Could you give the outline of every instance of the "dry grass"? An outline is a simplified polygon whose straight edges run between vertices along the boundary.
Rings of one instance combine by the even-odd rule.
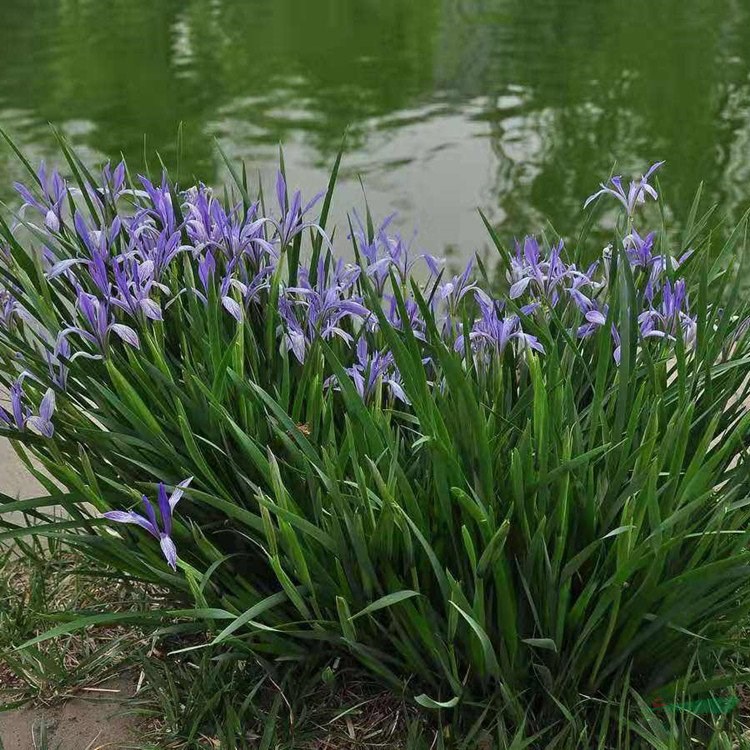
[[[174,654],[179,649],[204,643],[206,636],[199,633],[157,640],[151,630],[130,625],[89,628],[45,641],[37,646],[18,652],[15,647],[57,625],[56,614],[73,612],[123,612],[165,607],[164,593],[144,585],[135,585],[89,573],[77,553],[49,547],[32,555],[0,554],[0,710],[23,706],[37,716],[60,711],[82,699],[112,698],[139,713],[138,732],[149,746],[172,750],[226,747],[225,738],[219,738],[201,712],[224,677],[216,661],[199,659],[194,653]],[[334,665],[330,682],[318,676],[299,683],[291,672],[270,675],[257,662],[239,662],[227,682],[227,693],[221,707],[241,704],[258,679],[263,683],[255,701],[247,707],[234,736],[249,747],[258,746],[271,723],[275,746],[314,750],[366,750],[409,748],[409,726],[421,724],[417,710],[395,695],[362,678],[358,671]],[[436,733],[418,747],[427,749],[437,743]],[[222,731],[223,715],[216,715],[218,731]],[[118,685],[117,695],[110,695],[113,679]]]
[[[137,627],[115,625],[88,629],[51,639],[24,651],[15,650],[20,644],[48,630],[55,625],[57,616],[74,611],[106,612],[123,612],[156,605],[161,597],[159,592],[82,572],[80,559],[76,554],[59,549],[50,549],[35,555],[4,555],[0,564],[0,705],[31,700],[46,705],[66,699],[83,690],[90,690],[129,666],[129,657],[147,643],[147,634]]]

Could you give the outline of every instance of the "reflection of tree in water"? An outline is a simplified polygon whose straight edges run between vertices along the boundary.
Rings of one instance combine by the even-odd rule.
[[[0,59],[4,80],[2,107],[32,110],[35,122],[91,121],[95,129],[87,136],[93,146],[106,155],[121,151],[137,161],[142,153],[142,133],[168,158],[173,157],[177,124],[185,122],[191,167],[205,179],[211,179],[213,161],[206,129],[227,111],[250,119],[258,141],[273,144],[302,132],[325,157],[337,149],[346,126],[352,125],[355,140],[362,121],[410,106],[432,91],[433,29],[439,17],[436,0],[315,0],[264,0],[179,3],[175,1],[117,0],[107,3],[48,0],[4,9],[4,25],[0,32]]]
[[[328,163],[345,128],[350,125],[350,148],[367,151],[374,130],[408,128],[439,109],[475,120],[488,135],[488,156],[495,174],[491,193],[482,197],[503,227],[522,233],[538,227],[546,216],[561,233],[572,233],[579,219],[581,202],[616,161],[624,172],[640,170],[650,160],[667,159],[667,198],[678,215],[686,211],[698,182],[705,180],[707,200],[725,200],[733,216],[747,200],[749,117],[750,4],[744,0],[642,0],[613,4],[589,0],[200,0],[139,0],[38,0],[32,3],[4,3],[0,39],[0,122],[40,153],[53,148],[46,122],[62,123],[91,153],[115,157],[121,151],[140,168],[144,133],[169,164],[174,162],[177,124],[185,122],[185,171],[209,182],[218,174],[211,135],[224,137],[241,153],[257,154],[280,141],[304,143],[319,163]]]
[[[351,146],[362,145],[361,125],[367,120],[408,108],[433,93],[433,28],[437,20],[436,3],[432,0],[405,3],[400,0],[320,0],[313,2],[264,2],[259,0],[250,4],[250,14],[242,3],[228,3],[220,21],[225,37],[220,63],[237,105],[232,109],[232,117],[242,114],[251,119],[259,142],[276,143],[302,131],[325,160],[338,148],[343,131],[351,125]]]
[[[497,158],[496,197],[506,223],[516,231],[532,230],[544,215],[563,233],[570,233],[579,219],[581,200],[595,187],[598,177],[608,174],[615,161],[623,172],[636,171],[659,157],[668,160],[667,197],[678,214],[686,211],[701,180],[707,182],[709,201],[729,198],[724,185],[729,153],[740,123],[727,111],[728,94],[739,86],[747,89],[748,12],[747,5],[713,0],[669,0],[656,4],[643,0],[614,6],[594,0],[575,1],[527,0],[521,4],[507,0],[446,0],[442,40],[451,50],[441,56],[439,83],[454,91],[460,90],[485,102],[481,117],[488,122],[493,152]],[[747,192],[735,197],[747,203]]]
[[[5,108],[11,107],[30,112],[34,123],[33,131],[22,130],[18,135],[20,141],[53,141],[46,129],[46,122],[63,124],[74,139],[104,155],[115,157],[121,152],[140,166],[143,151],[143,136],[147,132],[151,146],[162,150],[168,158],[174,153],[178,121],[200,124],[211,99],[204,94],[212,89],[210,79],[198,85],[190,77],[179,77],[174,65],[174,26],[180,4],[171,0],[157,3],[116,0],[107,3],[85,2],[49,2],[20,4],[10,22],[4,7],[4,24],[0,30],[0,63],[3,73]],[[191,146],[196,163],[210,163],[211,144],[196,140]],[[210,77],[214,67],[208,65],[204,74]]]

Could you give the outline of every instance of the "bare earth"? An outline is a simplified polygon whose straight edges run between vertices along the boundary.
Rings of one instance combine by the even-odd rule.
[[[37,750],[40,746],[41,733],[46,729],[48,744],[43,746],[55,750],[115,750],[134,746],[137,739],[137,720],[124,715],[127,699],[134,695],[135,687],[131,678],[120,677],[100,687],[113,692],[84,692],[61,704],[51,707],[34,706],[0,713],[0,750]],[[43,490],[20,463],[7,441],[0,439],[0,492],[13,497],[25,498],[43,494]],[[4,699],[0,693],[0,705]]]
[[[88,692],[55,707],[30,707],[0,714],[0,739],[4,750],[36,750],[40,745],[40,734],[46,729],[49,748],[60,750],[111,750],[130,747],[137,742],[137,725],[133,718],[123,715],[127,698],[133,695],[134,687],[131,680],[122,677],[101,686],[106,689],[119,692],[98,693]]]

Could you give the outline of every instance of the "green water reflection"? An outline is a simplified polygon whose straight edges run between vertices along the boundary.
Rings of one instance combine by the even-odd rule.
[[[750,199],[750,4],[747,0],[389,0],[115,0],[28,0],[22,3],[0,0],[0,122],[34,158],[56,158],[48,121],[61,125],[88,159],[95,161],[122,154],[142,169],[145,133],[149,151],[158,150],[169,165],[175,164],[177,125],[184,122],[182,173],[212,183],[224,178],[212,139],[269,177],[275,166],[277,142],[283,141],[291,178],[309,190],[321,188],[345,128],[349,128],[348,152],[337,207],[339,215],[361,200],[356,176],[363,175],[371,205],[379,214],[399,210],[402,225],[418,227],[420,244],[438,253],[454,246],[464,256],[486,242],[475,208],[484,208],[506,237],[535,230],[547,219],[563,234],[573,233],[581,217],[580,204],[616,161],[626,173],[659,158],[668,160],[662,176],[670,212],[685,213],[698,183],[704,180],[707,199],[721,202],[735,219]],[[20,172],[5,151],[0,152],[0,197],[9,197],[8,185]]]

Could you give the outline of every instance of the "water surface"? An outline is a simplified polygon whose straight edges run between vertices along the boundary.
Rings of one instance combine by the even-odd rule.
[[[362,176],[373,211],[382,216],[398,210],[401,226],[418,229],[420,247],[467,256],[487,243],[476,209],[481,206],[506,238],[539,229],[547,220],[562,234],[572,235],[581,220],[580,204],[615,163],[622,172],[640,171],[655,159],[667,159],[662,176],[669,212],[684,216],[700,180],[708,202],[719,201],[735,219],[750,201],[750,0],[245,0],[28,0],[22,3],[0,0],[0,122],[34,159],[56,160],[49,121],[61,126],[89,161],[125,155],[134,168],[144,170],[144,141],[152,170],[157,150],[171,168],[176,167],[178,123],[185,123],[180,175],[215,184],[225,178],[213,141],[217,139],[231,156],[241,157],[268,179],[275,169],[278,142],[283,142],[290,179],[310,191],[324,187],[328,168],[348,127],[347,150],[336,207],[337,215],[362,201],[357,177]],[[0,150],[0,197],[9,198],[9,183],[21,173],[5,149]]]

